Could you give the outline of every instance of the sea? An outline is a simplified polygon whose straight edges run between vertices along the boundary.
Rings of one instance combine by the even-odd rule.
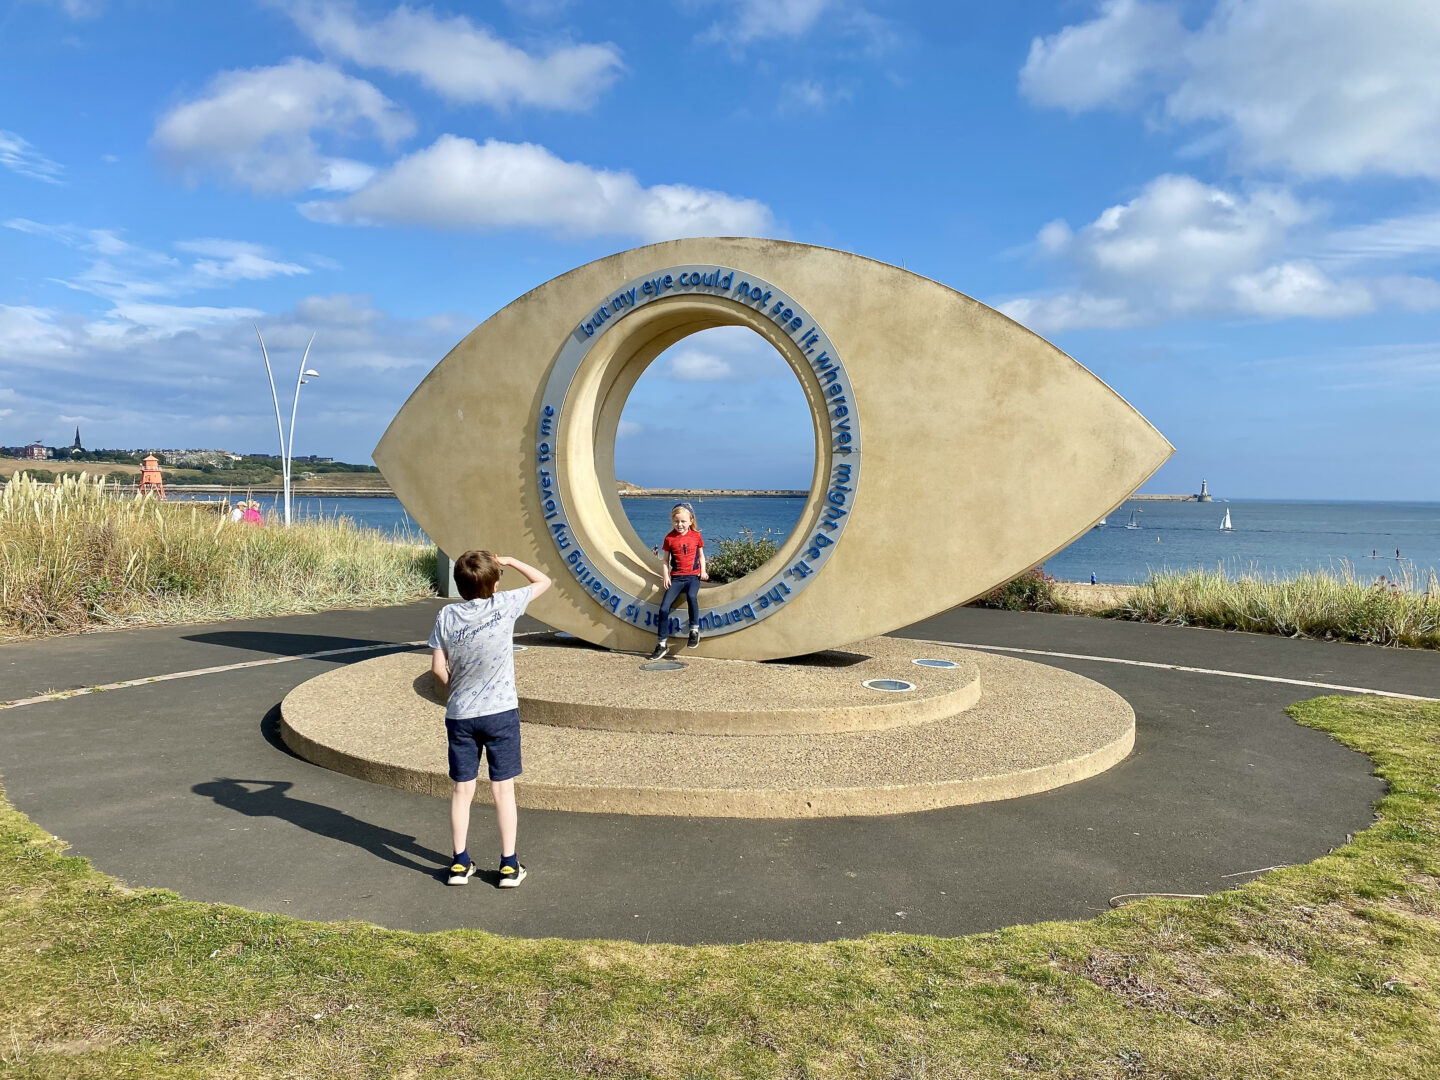
[[[1104,527],[1091,529],[1044,564],[1045,571],[1058,579],[1120,584],[1136,583],[1155,570],[1217,569],[1231,576],[1246,574],[1287,577],[1314,570],[1344,572],[1347,568],[1363,579],[1409,579],[1424,587],[1431,570],[1440,575],[1440,502],[1341,502],[1250,500],[1216,501],[1212,503],[1131,501],[1110,514]],[[781,541],[797,523],[804,504],[803,498],[726,496],[691,500],[701,532],[710,540],[750,533]],[[424,535],[395,498],[318,498],[307,496],[294,499],[294,513],[301,518],[348,517],[359,525],[422,541]],[[626,497],[621,502],[638,535],[657,544],[669,528],[669,512],[675,500],[668,498]],[[259,496],[263,509],[277,509],[278,496]],[[1222,532],[1220,526],[1227,509],[1234,529]],[[172,488],[172,499],[184,493]]]

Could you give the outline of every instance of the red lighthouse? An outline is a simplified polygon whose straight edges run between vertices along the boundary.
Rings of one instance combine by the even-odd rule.
[[[146,493],[152,493],[162,501],[166,498],[161,471],[156,457],[152,454],[146,456],[143,461],[142,470],[136,489],[137,497]]]

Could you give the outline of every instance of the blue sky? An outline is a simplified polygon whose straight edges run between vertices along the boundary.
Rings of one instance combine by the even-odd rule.
[[[363,460],[418,380],[474,325],[530,288],[578,264],[641,243],[682,235],[770,235],[845,249],[906,266],[997,307],[1053,340],[1143,412],[1178,448],[1148,490],[1193,490],[1204,475],[1218,494],[1237,497],[1440,499],[1436,421],[1440,352],[1440,7],[1431,0],[1099,0],[922,3],[917,0],[660,0],[645,6],[538,0],[421,6],[330,2],[193,4],[156,0],[0,0],[0,443],[68,443],[78,422],[88,446],[275,447],[273,413],[250,323],[259,322],[281,371],[291,371],[312,331],[320,380],[304,388],[295,451]],[[806,486],[812,451],[799,389],[778,359],[744,331],[713,332],[682,341],[641,379],[626,411],[616,463],[622,477],[655,485]]]

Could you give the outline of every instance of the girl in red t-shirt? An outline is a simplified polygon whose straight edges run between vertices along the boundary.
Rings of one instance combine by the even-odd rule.
[[[700,582],[708,579],[702,536],[696,527],[693,511],[688,504],[680,503],[673,507],[671,513],[672,528],[661,544],[662,576],[665,592],[660,606],[657,644],[649,659],[662,658],[667,650],[667,627],[672,606],[682,592],[686,595],[689,620],[688,648],[697,648],[700,639],[698,594]]]

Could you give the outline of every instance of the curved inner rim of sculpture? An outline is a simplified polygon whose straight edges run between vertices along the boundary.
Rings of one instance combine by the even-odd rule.
[[[629,522],[619,496],[614,461],[614,445],[626,399],[645,369],[667,348],[700,330],[729,325],[749,327],[772,345],[799,379],[809,409],[815,441],[814,464],[809,494],[798,521],[774,557],[758,569],[733,582],[704,588],[702,607],[720,607],[737,601],[787,566],[811,536],[821,518],[831,456],[830,429],[820,383],[794,342],[762,313],[718,296],[695,294],[654,301],[629,315],[594,344],[570,386],[556,432],[558,458],[568,465],[558,479],[582,548],[622,587],[657,604],[661,593],[656,557]]]

